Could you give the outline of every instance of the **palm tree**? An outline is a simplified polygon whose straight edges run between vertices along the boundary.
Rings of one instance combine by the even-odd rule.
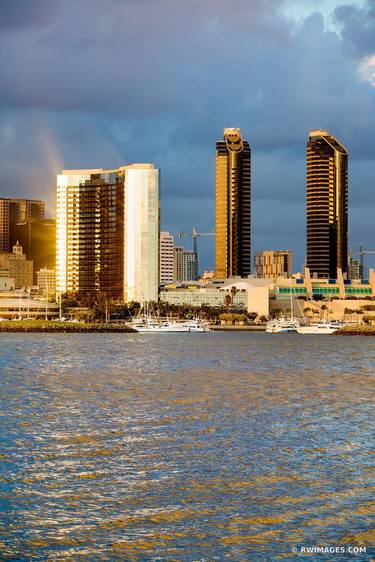
[[[324,314],[327,310],[328,312],[328,308],[327,305],[323,304],[321,307],[321,318],[323,317],[324,319]]]
[[[230,307],[232,300],[231,296],[228,293],[226,296],[225,294],[224,300],[224,304],[227,309]]]
[[[238,291],[238,290],[235,285],[233,285],[230,290],[231,298],[231,303],[233,306],[234,302],[234,298]]]
[[[312,309],[309,307],[305,307],[303,310],[304,315],[307,316],[311,317],[311,315]]]

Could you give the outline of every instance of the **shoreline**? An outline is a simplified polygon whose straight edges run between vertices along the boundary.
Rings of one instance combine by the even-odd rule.
[[[345,326],[337,330],[333,335],[348,336],[375,336],[375,326],[363,325],[357,326]]]
[[[12,320],[10,321],[4,321],[0,322],[0,332],[7,333],[72,333],[138,333],[134,329],[127,325],[107,324],[102,323],[100,324],[89,323],[67,322],[36,320]]]
[[[210,329],[213,331],[236,331],[257,332],[265,332],[266,327],[265,326],[265,325],[254,326],[250,325],[244,326],[238,326],[222,325],[224,326],[218,325],[210,325]]]

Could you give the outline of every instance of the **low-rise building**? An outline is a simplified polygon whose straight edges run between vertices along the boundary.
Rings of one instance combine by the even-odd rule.
[[[56,274],[55,270],[43,268],[37,272],[37,285],[41,293],[49,298],[55,297],[56,291]]]
[[[59,314],[59,305],[54,302],[47,301],[44,299],[39,299],[31,298],[30,293],[22,290],[18,291],[0,292],[0,318],[5,319],[45,319],[46,317],[49,319],[57,318]]]
[[[360,307],[370,300],[375,298],[375,275],[374,270],[369,270],[369,279],[356,280],[343,278],[342,271],[338,270],[336,279],[311,278],[309,270],[306,268],[304,275],[297,275],[288,279],[281,277],[274,279],[258,279],[253,277],[225,279],[213,279],[209,285],[197,283],[174,284],[164,287],[160,293],[160,299],[171,304],[193,306],[226,306],[241,307],[250,312],[255,312],[261,316],[265,316],[276,311],[287,314],[293,310],[294,315],[303,316],[303,308],[308,308],[310,303],[322,303],[333,300],[330,307],[340,320],[346,307],[353,308],[353,300]]]
[[[17,289],[33,287],[33,261],[26,259],[26,256],[23,252],[22,246],[18,243],[13,246],[13,252],[4,252],[0,253],[0,267],[6,270],[10,278],[14,279],[15,287]]]

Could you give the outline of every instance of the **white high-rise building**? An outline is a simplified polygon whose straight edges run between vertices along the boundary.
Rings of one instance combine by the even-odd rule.
[[[133,301],[137,302],[158,301],[159,273],[159,171],[153,164],[133,164],[123,168],[125,176],[124,181],[125,189],[124,214],[124,300],[128,302]]]
[[[174,240],[173,236],[168,232],[161,232],[160,235],[160,284],[164,284],[173,283],[174,279]]]

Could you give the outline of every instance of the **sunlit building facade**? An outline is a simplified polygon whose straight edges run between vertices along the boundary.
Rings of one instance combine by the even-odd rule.
[[[312,275],[319,277],[336,277],[337,268],[347,273],[348,261],[348,153],[345,147],[327,131],[321,130],[311,130],[307,146],[307,257],[306,264]]]
[[[128,302],[133,302],[158,301],[159,273],[159,171],[153,164],[133,164],[119,169],[124,173],[125,191],[124,265],[124,299]]]
[[[58,293],[75,293],[81,296],[101,294],[119,300],[157,300],[158,287],[159,221],[159,171],[151,164],[135,164],[112,170],[93,169],[85,170],[64,170],[57,180],[56,245],[56,289]]]
[[[254,264],[255,276],[258,278],[268,278],[289,277],[293,272],[293,252],[290,250],[273,250],[267,251],[256,252],[254,258]]]
[[[12,247],[12,252],[0,252],[0,268],[9,278],[14,279],[14,287],[17,289],[30,289],[33,285],[33,262],[27,259],[19,242]]]
[[[42,294],[48,298],[53,298],[56,293],[56,273],[54,269],[42,268],[37,273],[37,285],[39,290]]]
[[[123,176],[116,171],[106,171],[99,169],[89,170],[65,170],[58,177],[57,193],[56,232],[56,288],[58,293],[76,293],[81,296],[101,293],[114,298],[121,299],[123,295],[123,250],[124,222],[124,187]]]
[[[160,284],[173,283],[174,279],[174,237],[169,232],[163,231],[160,234],[160,268],[159,266],[160,274]]]
[[[225,128],[224,133],[224,139],[216,143],[216,276],[221,277],[239,276],[245,277],[251,274],[251,153],[249,143],[242,138],[240,128]]]

